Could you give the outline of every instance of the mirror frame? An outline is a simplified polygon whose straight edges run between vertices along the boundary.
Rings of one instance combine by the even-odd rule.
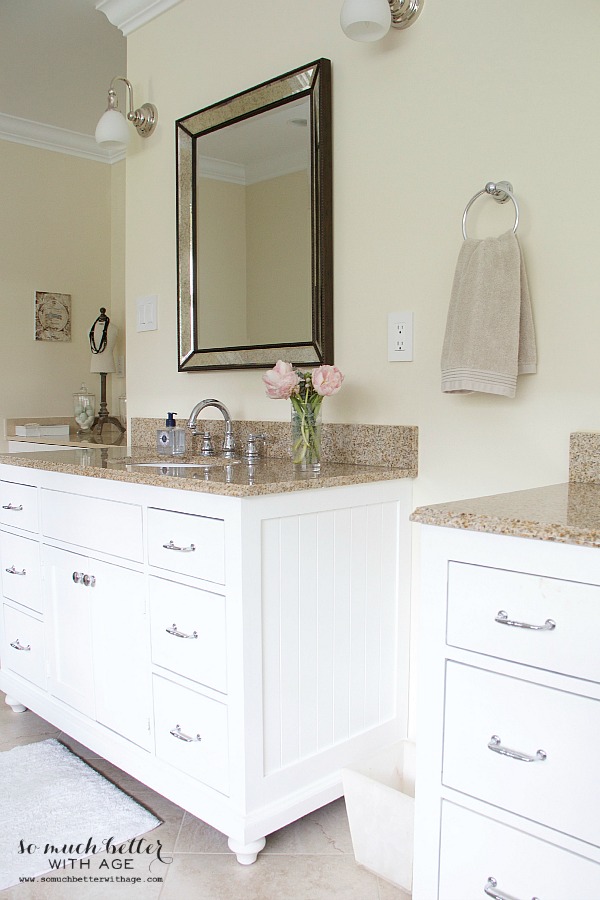
[[[214,369],[269,368],[282,358],[296,366],[307,367],[333,363],[333,279],[331,66],[329,59],[320,59],[182,118],[176,121],[178,301],[178,370],[184,372]],[[197,216],[196,191],[197,141],[202,135],[304,96],[309,98],[310,107],[312,324],[312,340],[306,342],[209,348],[201,348],[198,341],[199,313],[196,266]]]

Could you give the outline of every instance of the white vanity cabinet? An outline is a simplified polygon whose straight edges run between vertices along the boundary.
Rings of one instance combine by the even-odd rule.
[[[37,546],[42,561],[43,601],[34,614],[21,601],[22,612],[35,618],[45,643],[42,678],[33,679],[2,655],[0,686],[9,695],[227,835],[240,862],[252,863],[269,833],[342,795],[341,769],[406,736],[410,565],[410,480],[401,479],[251,496],[232,496],[161,486],[73,474],[2,464],[0,480],[27,484],[39,509],[25,538]]]
[[[598,549],[426,525],[421,528],[421,585],[415,834],[413,900],[473,900],[484,897],[551,900],[600,899],[600,784],[597,773],[600,732],[600,658],[597,638],[600,628],[600,553]]]

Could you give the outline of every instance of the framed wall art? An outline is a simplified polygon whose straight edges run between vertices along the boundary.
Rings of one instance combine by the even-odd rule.
[[[71,295],[58,293],[35,291],[35,341],[42,341],[65,342],[71,341]]]

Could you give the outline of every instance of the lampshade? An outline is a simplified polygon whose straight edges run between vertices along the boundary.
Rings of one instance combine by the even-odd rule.
[[[345,0],[341,9],[340,22],[342,29],[347,36],[354,40],[364,42],[376,41],[385,36],[391,26],[391,12],[388,0]]]
[[[122,113],[117,109],[107,109],[101,117],[97,125],[95,133],[95,139],[98,144],[127,144],[129,139],[129,130],[127,121]]]

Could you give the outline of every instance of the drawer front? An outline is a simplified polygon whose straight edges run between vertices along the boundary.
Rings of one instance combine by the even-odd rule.
[[[450,787],[591,843],[600,846],[600,820],[597,813],[600,802],[600,780],[595,777],[598,761],[598,736],[600,732],[600,701],[449,661],[446,671],[446,693],[443,768],[443,783]],[[532,758],[534,762],[516,759],[496,751],[506,748]],[[537,750],[545,752],[546,759],[537,758]],[[495,749],[487,747],[491,741]]]
[[[0,535],[0,555],[2,571],[2,588],[3,596],[35,611],[41,613],[42,609],[41,574],[39,542],[3,531]]]
[[[592,900],[600,897],[600,865],[596,862],[454,804],[444,801],[442,805],[442,838],[441,843],[439,900],[485,900],[484,887],[500,895],[526,900],[535,897],[557,900],[572,900],[576,897]],[[494,879],[496,886],[488,884],[490,878]]]
[[[38,504],[38,491],[34,486],[0,480],[0,523],[33,532],[37,532],[39,527]]]
[[[153,677],[156,753],[157,757],[227,796],[229,788],[227,709],[225,705],[158,676]]]
[[[225,597],[162,579],[151,577],[149,582],[152,644],[152,661],[156,664],[224,693],[227,689]]]
[[[2,656],[2,667],[10,670],[42,688],[46,688],[46,673],[43,623],[25,613],[3,604],[4,630],[4,644]]]
[[[148,511],[148,521],[149,563],[156,567],[202,579],[219,584],[224,584],[225,577],[224,526],[223,520],[151,508]]]
[[[600,612],[600,586],[568,581],[456,562],[449,563],[447,644],[533,666],[600,682],[600,658],[598,654],[596,637]],[[505,613],[500,622],[495,621],[500,612]]]
[[[44,489],[41,494],[42,522],[43,534],[48,537],[81,547],[139,562],[143,562],[143,536],[141,507],[137,505]]]

